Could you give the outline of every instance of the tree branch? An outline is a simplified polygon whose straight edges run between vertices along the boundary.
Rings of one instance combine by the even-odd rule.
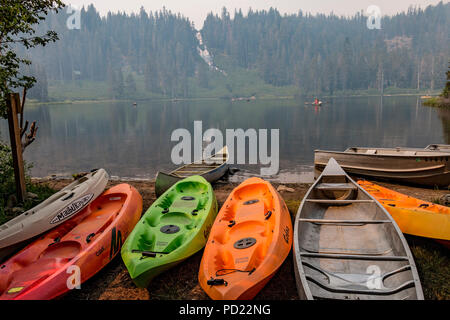
[[[35,120],[32,124],[31,123],[30,132],[25,135],[25,139],[23,140],[22,141],[22,152],[24,152],[27,147],[32,143],[35,141],[36,136],[38,128],[36,125],[36,121]]]

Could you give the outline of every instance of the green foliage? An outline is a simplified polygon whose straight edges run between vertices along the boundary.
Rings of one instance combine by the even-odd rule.
[[[125,88],[125,90],[127,98],[133,98],[133,95],[136,94],[137,90],[137,88],[135,80],[133,74],[129,73],[126,79]]]
[[[15,196],[14,196],[16,187],[15,184],[11,148],[0,141],[0,225],[13,218],[14,218],[14,214],[9,210],[12,208],[7,208],[8,205],[19,206],[26,210],[27,210],[35,206],[52,195],[55,191],[46,185],[36,184],[32,184],[28,175],[26,177],[27,191],[36,194],[38,198],[32,199],[28,198],[24,203],[20,204],[14,202]],[[26,166],[27,173],[31,168],[31,166]]]
[[[7,200],[12,191],[15,190],[14,169],[13,170],[12,156],[10,147],[4,144],[0,140],[0,208],[4,208]]]
[[[37,24],[44,20],[49,11],[57,11],[65,5],[59,0],[54,1],[46,0],[1,0],[0,3],[0,100],[0,116],[6,117],[6,96],[10,93],[12,88],[18,88],[20,87],[31,88],[36,81],[34,77],[21,74],[20,69],[21,65],[30,65],[32,61],[19,57],[15,50],[15,46],[22,45],[26,50],[38,46],[44,46],[49,43],[58,39],[57,34],[53,31],[47,31],[41,36],[35,36],[35,28]]]
[[[428,99],[423,102],[423,105],[433,107],[439,107],[441,103],[441,100],[437,97],[433,97]]]
[[[441,97],[448,99],[450,94],[450,63],[449,65],[449,69],[446,73],[447,79],[446,85],[442,92]]]

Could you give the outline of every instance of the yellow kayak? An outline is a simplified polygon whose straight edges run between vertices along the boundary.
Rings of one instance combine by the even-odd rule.
[[[358,184],[383,205],[383,206],[391,215],[399,226],[403,233],[435,239],[449,247],[450,233],[450,208],[411,197],[380,186],[367,181],[358,181]]]

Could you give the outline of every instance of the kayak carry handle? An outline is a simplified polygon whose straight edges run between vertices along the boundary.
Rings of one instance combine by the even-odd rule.
[[[159,254],[168,254],[170,253],[162,252],[158,252],[142,250],[132,250],[132,253],[139,253],[143,255],[141,256],[148,257],[155,257]]]
[[[65,201],[72,198],[72,197],[76,194],[72,192],[72,193],[67,196],[63,198],[62,197],[62,201]]]
[[[214,286],[223,285],[227,286],[229,284],[223,279],[216,279],[212,278],[209,280],[207,280],[207,285]]]
[[[86,242],[89,243],[90,243],[92,238],[97,234],[94,233],[89,234],[86,238]]]

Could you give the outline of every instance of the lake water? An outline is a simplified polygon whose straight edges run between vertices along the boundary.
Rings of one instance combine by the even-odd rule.
[[[450,112],[421,106],[420,99],[413,97],[332,98],[322,107],[306,106],[302,100],[274,100],[233,102],[221,100],[179,102],[145,101],[135,107],[129,102],[27,106],[26,117],[30,120],[37,120],[39,128],[37,140],[25,151],[25,161],[33,163],[32,176],[43,177],[53,174],[70,175],[74,173],[103,167],[113,176],[124,178],[153,179],[157,171],[175,169],[170,159],[172,149],[176,143],[170,141],[173,130],[184,127],[193,133],[193,122],[200,119],[203,123],[203,131],[209,128],[228,129],[280,129],[280,173],[270,180],[286,182],[311,182],[313,177],[312,172],[315,149],[343,150],[351,146],[392,147],[402,146],[423,147],[432,143],[450,143]],[[260,167],[246,165],[234,179],[240,180],[247,176],[258,175]],[[7,125],[5,121],[0,121],[1,139],[7,140]]]

